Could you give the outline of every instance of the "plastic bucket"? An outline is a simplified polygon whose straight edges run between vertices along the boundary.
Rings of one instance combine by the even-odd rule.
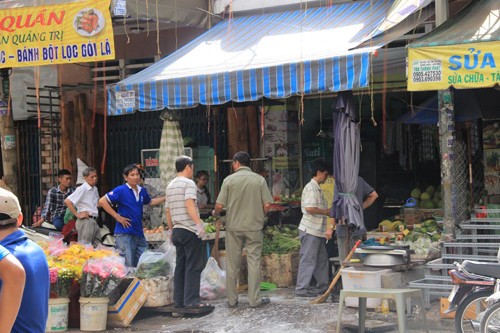
[[[80,297],[80,330],[85,331],[102,331],[106,330],[108,305],[109,299],[107,298],[88,298]]]
[[[66,331],[68,327],[68,320],[69,298],[56,298],[54,299],[49,299],[48,316],[45,332],[59,332]]]

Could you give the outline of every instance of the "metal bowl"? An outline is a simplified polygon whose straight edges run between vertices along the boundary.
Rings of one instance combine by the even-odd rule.
[[[382,254],[374,253],[366,254],[363,260],[363,264],[367,266],[382,267],[387,267],[406,264],[403,256],[401,255]]]

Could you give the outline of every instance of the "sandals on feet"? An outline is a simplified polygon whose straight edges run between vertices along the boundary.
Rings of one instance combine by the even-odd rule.
[[[185,306],[186,309],[198,309],[209,308],[213,308],[213,306],[207,303],[198,303],[193,305]]]

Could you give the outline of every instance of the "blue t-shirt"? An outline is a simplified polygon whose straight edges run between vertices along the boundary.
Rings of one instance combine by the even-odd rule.
[[[0,261],[4,258],[9,254],[11,253],[4,247],[0,245]]]
[[[139,198],[137,200],[133,189],[126,184],[117,187],[106,194],[109,202],[118,206],[117,210],[118,214],[130,220],[131,226],[126,228],[121,224],[117,222],[115,226],[115,234],[129,234],[139,236],[143,236],[142,217],[143,219],[143,205],[147,205],[152,201],[147,191],[138,185],[139,193]]]
[[[12,329],[12,333],[44,333],[48,316],[48,306],[50,285],[49,278],[49,270],[46,257],[42,249],[36,244],[27,238],[23,231],[18,230],[1,240],[0,244],[19,260],[24,268],[26,275],[26,282],[21,304],[17,317]]]

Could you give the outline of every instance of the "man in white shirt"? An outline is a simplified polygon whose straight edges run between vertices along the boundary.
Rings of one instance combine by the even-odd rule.
[[[69,197],[64,200],[65,204],[77,218],[76,225],[76,229],[78,233],[78,242],[85,242],[95,245],[99,244],[100,229],[96,221],[98,216],[98,208],[99,194],[96,186],[98,179],[96,168],[88,167],[82,173],[84,180],[83,184],[76,189]]]

